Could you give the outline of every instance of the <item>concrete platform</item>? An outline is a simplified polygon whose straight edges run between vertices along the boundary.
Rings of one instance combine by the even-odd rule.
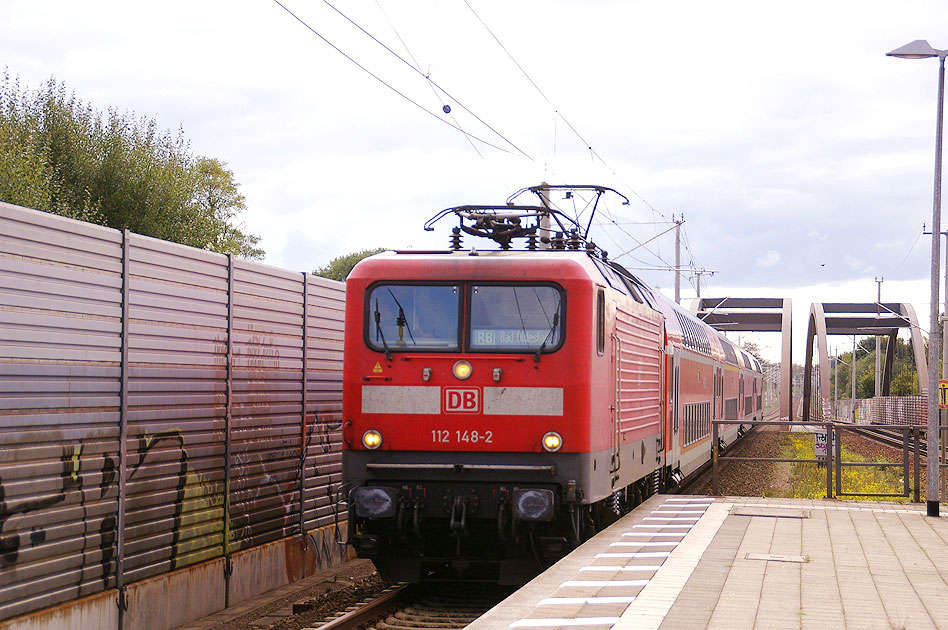
[[[927,518],[923,506],[895,503],[658,495],[582,546],[466,628],[470,630],[577,628],[629,630],[718,628],[723,630],[756,629],[948,629],[948,518]]]

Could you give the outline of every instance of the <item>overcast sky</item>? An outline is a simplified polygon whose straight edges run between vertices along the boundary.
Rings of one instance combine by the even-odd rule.
[[[53,76],[97,109],[114,108],[156,118],[161,128],[183,128],[194,152],[227,162],[247,199],[246,230],[261,236],[267,264],[308,271],[341,254],[369,247],[444,247],[451,222],[428,234],[420,226],[440,209],[461,204],[503,202],[515,189],[540,183],[591,183],[614,187],[631,199],[629,207],[610,201],[593,235],[614,256],[667,229],[672,215],[684,215],[685,262],[717,273],[701,279],[703,296],[786,295],[795,299],[796,361],[801,362],[808,304],[814,301],[874,301],[877,276],[885,276],[883,300],[913,302],[924,329],[928,329],[930,241],[921,224],[931,222],[937,61],[886,58],[885,53],[917,38],[948,48],[948,4],[942,1],[652,2],[629,1],[333,0],[332,5],[407,61],[397,59],[321,0],[284,0],[284,6],[377,77],[371,77],[273,1],[47,2],[0,0],[0,65],[31,89]],[[628,267],[667,267],[675,262],[672,232],[619,259]],[[643,280],[668,292],[674,283],[671,272],[641,270]],[[685,280],[683,294],[694,297],[695,287]],[[469,140],[447,122],[478,138]],[[438,92],[426,76],[454,98]]]

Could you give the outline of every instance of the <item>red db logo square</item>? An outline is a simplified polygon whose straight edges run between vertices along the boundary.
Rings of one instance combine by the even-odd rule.
[[[443,407],[445,413],[476,413],[480,411],[480,402],[479,389],[475,388],[444,388],[443,393]]]

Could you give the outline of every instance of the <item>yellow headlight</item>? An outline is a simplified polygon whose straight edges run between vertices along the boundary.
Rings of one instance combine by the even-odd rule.
[[[461,360],[455,363],[452,370],[455,377],[460,380],[465,380],[471,376],[472,372],[472,365],[466,361]]]
[[[382,438],[379,432],[375,430],[367,430],[362,437],[362,444],[368,449],[376,449],[382,444]]]
[[[545,434],[542,439],[542,444],[544,449],[550,452],[556,452],[562,447],[562,437],[556,432],[551,431]]]

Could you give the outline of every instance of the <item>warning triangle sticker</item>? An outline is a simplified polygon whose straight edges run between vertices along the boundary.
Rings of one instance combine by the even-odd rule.
[[[374,367],[372,372],[378,374],[382,373],[382,368],[379,362],[377,362]]]

